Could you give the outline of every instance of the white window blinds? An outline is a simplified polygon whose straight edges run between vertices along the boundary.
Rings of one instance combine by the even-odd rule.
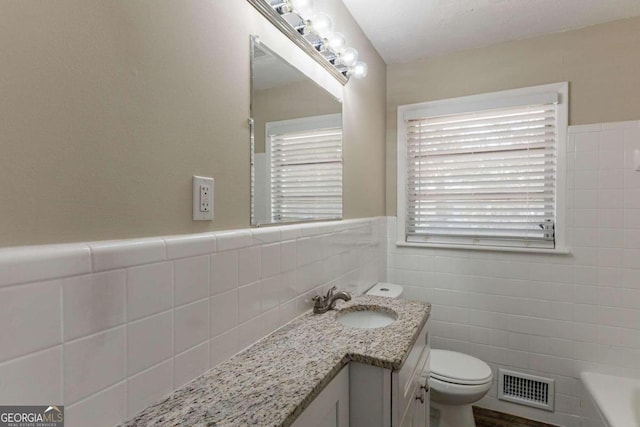
[[[342,131],[340,127],[325,128],[273,134],[269,136],[270,146],[271,215],[273,221],[280,222],[326,219],[337,219],[342,217]]]
[[[556,212],[556,185],[557,103],[550,101],[537,104],[426,117],[405,116],[407,165],[406,194],[406,237],[408,242],[421,242],[469,245],[545,248],[554,248],[554,231]]]

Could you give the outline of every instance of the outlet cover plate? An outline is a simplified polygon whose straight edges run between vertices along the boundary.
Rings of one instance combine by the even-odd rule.
[[[193,176],[193,193],[192,197],[193,203],[193,221],[209,221],[213,220],[214,212],[214,179],[210,177]]]

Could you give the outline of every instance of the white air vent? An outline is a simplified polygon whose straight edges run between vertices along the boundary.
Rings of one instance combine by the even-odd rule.
[[[502,400],[546,410],[550,411],[554,411],[554,380],[506,370],[499,368],[498,394],[498,398]]]

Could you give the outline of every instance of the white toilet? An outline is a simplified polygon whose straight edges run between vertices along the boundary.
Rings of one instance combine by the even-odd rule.
[[[400,285],[389,283],[382,282],[378,282],[366,292],[366,295],[379,296],[391,298],[399,298],[403,293],[403,287]]]
[[[493,380],[493,374],[491,368],[483,361],[467,354],[444,350],[432,349],[430,355],[430,368],[429,381],[431,400],[431,427],[475,427],[475,423],[472,410],[472,404],[480,400],[490,390]],[[399,298],[402,294],[403,288],[399,285],[380,282],[366,292],[367,295],[384,296],[392,298]]]
[[[466,354],[451,351],[432,349],[430,359],[431,370],[429,380],[431,395],[432,417],[432,427],[475,427],[475,423],[472,410],[472,404],[478,401],[485,396],[492,386],[493,376],[491,368],[481,360]]]

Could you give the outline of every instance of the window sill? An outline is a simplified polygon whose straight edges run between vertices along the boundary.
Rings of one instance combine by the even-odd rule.
[[[557,248],[553,249],[537,248],[509,247],[470,245],[439,244],[427,243],[411,243],[404,241],[396,241],[396,247],[404,247],[438,249],[452,249],[464,251],[465,250],[481,251],[504,252],[527,253],[549,254],[560,255],[569,255],[572,253],[570,248]]]

